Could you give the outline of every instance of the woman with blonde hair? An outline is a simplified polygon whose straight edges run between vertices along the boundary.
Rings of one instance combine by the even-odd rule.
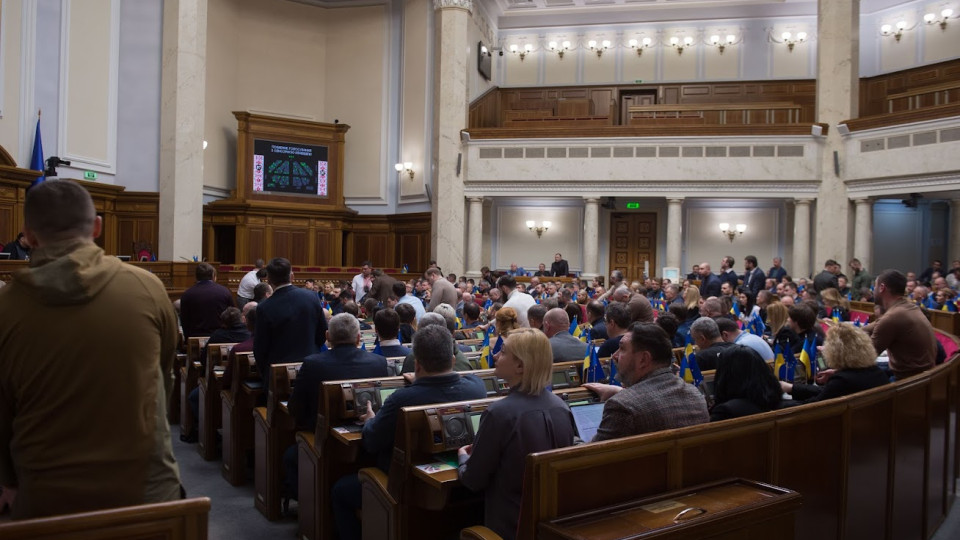
[[[834,309],[839,310],[839,321],[849,321],[849,316],[850,304],[848,300],[840,295],[839,289],[831,288],[823,289],[820,294],[822,305],[818,314],[819,318],[832,319]]]
[[[699,315],[699,309],[701,298],[699,291],[696,287],[691,286],[684,290],[683,295],[683,302],[688,312],[696,311]]]
[[[767,316],[766,326],[770,331],[770,343],[772,347],[779,343],[785,356],[791,354],[795,344],[800,343],[800,339],[795,330],[793,330],[789,323],[789,310],[787,306],[780,302],[776,302],[769,305],[766,310]]]
[[[818,382],[825,383],[824,386],[780,382],[783,391],[793,396],[794,400],[804,404],[839,397],[883,385],[889,382],[889,377],[876,363],[876,353],[871,338],[862,330],[849,323],[832,324],[827,333],[822,350],[822,355],[830,369],[822,372],[817,376]]]
[[[520,327],[518,320],[517,313],[515,309],[511,307],[503,307],[496,312],[495,319],[495,327],[497,335],[504,336],[509,332]]]
[[[553,361],[553,355],[549,340],[541,331],[529,328],[521,328],[507,333],[502,349],[495,357],[495,374],[509,385],[510,393],[501,400],[493,403],[483,412],[473,444],[462,447],[458,452],[460,482],[473,491],[485,490],[485,511],[484,524],[506,540],[515,538],[520,509],[525,458],[529,454],[573,445],[576,430],[572,414],[566,404],[549,390]]]

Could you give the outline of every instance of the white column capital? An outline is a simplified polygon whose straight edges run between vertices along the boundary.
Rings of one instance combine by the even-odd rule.
[[[480,203],[480,204],[484,203],[485,199],[481,196],[482,197],[467,197],[467,200],[471,203]]]
[[[864,197],[860,198],[854,198],[853,201],[856,205],[872,204],[873,202],[872,198],[867,197]]]
[[[815,199],[809,198],[797,198],[793,201],[795,205],[807,205],[811,204],[814,200]]]
[[[433,4],[435,10],[440,10],[449,8],[462,9],[472,13],[473,1],[471,0],[434,0]]]
[[[684,197],[669,197],[665,200],[667,200],[668,204],[681,204],[685,201]]]
[[[586,204],[599,204],[600,198],[598,197],[584,197],[583,199]]]

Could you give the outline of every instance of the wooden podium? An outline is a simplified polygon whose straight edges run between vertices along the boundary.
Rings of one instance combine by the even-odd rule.
[[[251,262],[259,258],[286,257],[295,265],[320,266],[338,266],[343,264],[345,222],[357,214],[345,206],[343,188],[344,137],[350,126],[267,116],[244,112],[233,112],[238,121],[237,164],[237,188],[233,198],[211,202],[204,208],[204,254],[207,259],[225,262]],[[317,191],[296,193],[289,181],[297,173],[316,182],[309,187]],[[272,159],[289,150],[293,160]],[[314,175],[309,178],[303,169]]]

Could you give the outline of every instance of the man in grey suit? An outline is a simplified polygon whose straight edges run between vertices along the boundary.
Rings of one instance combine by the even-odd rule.
[[[447,304],[455,308],[459,300],[459,296],[453,284],[444,278],[440,270],[434,267],[427,270],[426,276],[431,285],[431,299],[427,309],[428,312],[433,312],[434,308],[441,304]]]
[[[605,403],[602,419],[593,441],[599,441],[682,427],[709,422],[709,415],[704,397],[693,385],[686,383],[673,373],[670,366],[673,358],[671,342],[665,331],[654,323],[635,323],[620,341],[620,347],[611,360],[616,363],[623,387],[594,383],[583,385],[598,394]]]
[[[554,363],[559,362],[583,360],[587,345],[569,333],[570,321],[569,317],[563,309],[555,308],[548,311],[543,320],[543,331],[550,340]]]

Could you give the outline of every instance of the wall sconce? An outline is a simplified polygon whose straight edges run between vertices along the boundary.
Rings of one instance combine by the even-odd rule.
[[[598,58],[602,57],[603,51],[608,50],[611,46],[611,42],[608,40],[603,40],[600,44],[595,40],[589,40],[588,45],[589,49],[596,52]]]
[[[934,13],[926,13],[924,16],[924,22],[929,25],[940,23],[939,24],[943,31],[947,26],[947,20],[953,16],[953,10],[949,8],[944,8],[940,13],[940,17],[939,20]]]
[[[733,242],[735,236],[743,234],[747,228],[745,224],[736,224],[735,228],[731,228],[730,224],[726,223],[720,223],[719,226],[721,233],[725,235],[729,238],[730,242]]]
[[[536,232],[538,239],[542,236],[543,232],[547,231],[552,224],[550,221],[542,221],[539,227],[534,220],[529,220],[525,222],[529,230]]]
[[[526,55],[533,51],[533,45],[528,43],[523,46],[522,50],[517,44],[511,44],[509,47],[510,52],[514,54],[518,54],[521,61],[525,59]]]
[[[793,51],[796,44],[805,42],[807,39],[807,32],[798,32],[794,38],[791,32],[783,32],[781,35],[781,42],[787,44],[787,48],[791,53]]]
[[[411,180],[414,178],[414,171],[412,168],[412,162],[404,162],[395,164],[395,169],[398,173],[406,172]]]
[[[711,35],[709,41],[710,45],[717,47],[720,54],[724,54],[723,53],[727,45],[733,45],[736,41],[736,35],[732,34],[725,35],[725,40],[721,40],[721,37],[718,35]]]
[[[889,24],[885,24],[881,26],[881,34],[884,36],[893,36],[896,42],[900,41],[904,31],[912,29],[912,27],[908,28],[907,22],[900,20],[893,27]]]
[[[571,42],[566,40],[559,44],[555,41],[550,41],[548,45],[549,50],[557,53],[560,59],[564,58],[565,51],[570,50],[571,46]]]
[[[694,44],[694,40],[691,36],[684,37],[682,41],[678,36],[674,36],[670,38],[670,45],[677,49],[678,55],[682,55],[682,53],[685,47],[689,47]]]
[[[628,43],[631,48],[636,50],[638,56],[642,56],[643,49],[652,47],[652,39],[649,37],[644,37],[642,40],[630,39]]]

